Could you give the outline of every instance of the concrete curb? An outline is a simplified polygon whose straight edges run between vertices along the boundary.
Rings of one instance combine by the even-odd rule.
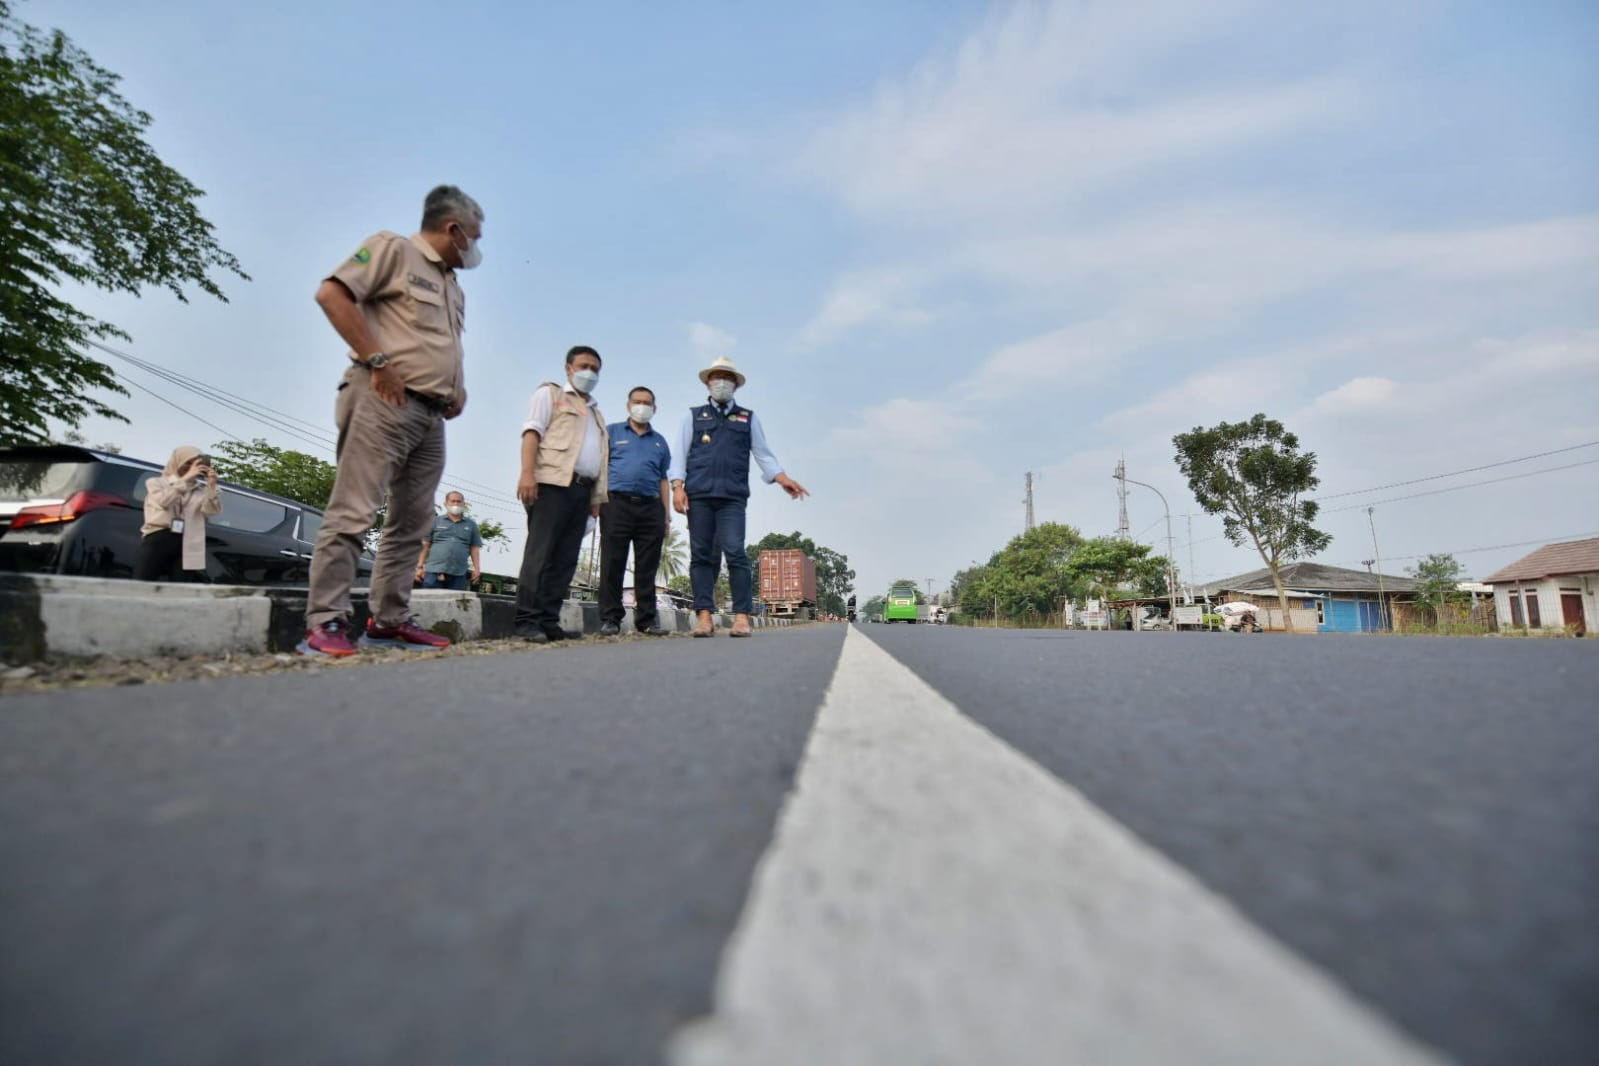
[[[138,582],[125,580],[0,572],[0,660],[16,665],[51,659],[96,657],[135,658],[292,650],[305,634],[305,589]],[[420,589],[412,592],[411,607],[420,625],[458,641],[513,637],[515,597]],[[601,623],[595,602],[569,600],[562,606],[562,627],[587,634],[597,633]],[[660,625],[672,633],[688,633],[693,627],[692,611],[664,611]],[[352,596],[352,626],[363,628],[369,615],[366,592],[358,589]],[[789,619],[752,618],[756,626],[791,625]],[[631,609],[622,625],[623,633],[634,633]],[[717,615],[720,628],[731,626],[731,615]]]

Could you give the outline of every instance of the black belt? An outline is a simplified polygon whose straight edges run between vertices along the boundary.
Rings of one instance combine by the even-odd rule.
[[[423,394],[408,388],[404,390],[407,397],[418,402],[435,414],[443,415],[448,409],[448,403],[441,399]]]
[[[597,478],[574,475],[570,485],[576,487],[591,487],[595,485]]]
[[[643,500],[653,500],[658,502],[660,498],[658,494],[648,493],[642,494],[625,492],[609,491],[608,496],[615,498],[619,497],[621,498]]]

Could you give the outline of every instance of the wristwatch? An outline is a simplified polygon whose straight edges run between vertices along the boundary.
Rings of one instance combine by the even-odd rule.
[[[357,360],[370,369],[375,370],[380,370],[387,366],[389,358],[386,354],[380,351],[372,354],[364,361]]]

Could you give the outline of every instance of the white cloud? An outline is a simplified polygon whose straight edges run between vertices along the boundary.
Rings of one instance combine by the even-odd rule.
[[[730,356],[737,343],[736,337],[710,324],[696,321],[688,325],[689,341],[697,356],[703,360],[709,360],[721,356]]]
[[[1312,403],[1313,407],[1330,414],[1364,414],[1393,409],[1399,385],[1393,380],[1385,377],[1357,377],[1334,389],[1319,395]]]

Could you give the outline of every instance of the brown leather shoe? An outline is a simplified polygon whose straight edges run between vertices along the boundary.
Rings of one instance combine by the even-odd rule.
[[[734,621],[730,634],[731,637],[746,637],[750,636],[751,630],[751,624],[749,616],[745,614],[735,614]]]
[[[714,617],[711,611],[697,611],[697,623],[691,634],[694,638],[712,637],[714,630]]]

